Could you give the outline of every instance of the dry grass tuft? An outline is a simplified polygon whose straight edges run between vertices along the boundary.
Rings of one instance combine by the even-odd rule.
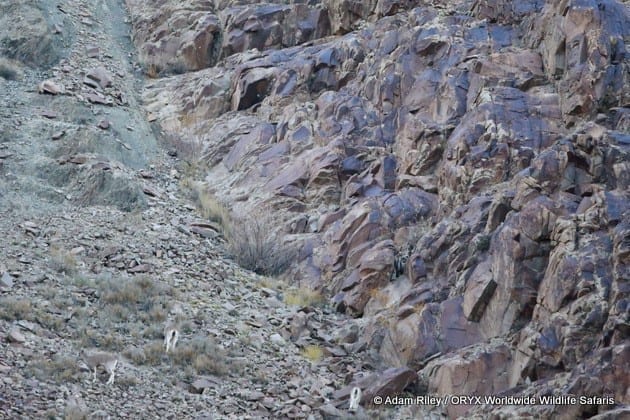
[[[211,221],[218,223],[225,234],[230,230],[230,214],[228,209],[211,194],[200,186],[196,186],[195,190],[195,195],[197,207],[202,217]]]
[[[77,336],[81,347],[88,348],[99,348],[104,350],[119,351],[124,348],[125,343],[120,335],[110,332],[103,334],[100,329],[96,329],[87,327],[83,327],[78,330]]]
[[[150,310],[155,302],[155,300],[147,299],[161,295],[166,290],[148,276],[139,276],[130,279],[116,280],[111,279],[100,282],[99,286],[102,292],[101,299],[105,304],[135,305],[143,302],[146,309]],[[147,302],[152,302],[149,308]]]
[[[52,379],[58,383],[78,382],[80,379],[80,373],[76,358],[65,356],[56,356],[51,360],[40,360],[34,361],[27,366],[26,373],[29,374],[42,381],[49,381]]]
[[[369,289],[369,294],[370,298],[374,300],[376,302],[381,306],[386,306],[389,301],[389,295],[386,291],[376,287]]]
[[[51,260],[50,262],[53,269],[59,273],[70,275],[76,274],[78,265],[78,262],[75,256],[70,251],[60,248],[52,247],[50,251],[51,256]]]
[[[227,352],[210,338],[202,338],[198,337],[187,343],[177,347],[172,355],[174,363],[181,366],[192,366],[197,374],[209,374],[224,375],[228,373],[229,358]]]
[[[146,66],[145,72],[148,78],[155,79],[159,77],[159,73],[160,73],[158,66],[155,64],[151,63]]]
[[[303,348],[302,352],[302,356],[313,363],[317,363],[322,359],[324,354],[323,350],[320,346],[314,345],[308,345]]]
[[[131,360],[137,365],[142,365],[157,366],[161,364],[164,353],[164,349],[161,341],[156,340],[144,345],[143,348],[133,347],[125,351],[124,355]]]
[[[314,306],[318,306],[324,302],[322,295],[318,291],[306,288],[302,288],[298,289],[287,290],[284,294],[284,301],[287,305],[303,307]]]
[[[10,321],[23,319],[26,320],[33,320],[33,308],[29,299],[20,299],[8,296],[0,298],[0,318]]]
[[[89,412],[88,412],[81,408],[76,406],[65,406],[63,418],[65,420],[89,420]],[[58,417],[54,415],[50,418],[56,419]]]

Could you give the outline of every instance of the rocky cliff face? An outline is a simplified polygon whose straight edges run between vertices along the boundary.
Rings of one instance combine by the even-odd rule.
[[[0,413],[9,417],[51,415],[87,403],[93,416],[110,414],[176,416],[329,418],[344,417],[353,386],[363,389],[361,416],[392,418],[619,418],[630,413],[630,89],[630,8],[626,0],[435,1],[355,0],[294,1],[198,0],[12,1],[0,1],[0,184],[1,232],[12,241],[0,250],[0,331],[8,340],[0,353]],[[294,251],[282,280],[303,291],[311,289],[327,298],[324,307],[300,297],[297,308],[286,307],[288,292],[224,260],[220,228],[196,214],[181,189],[190,184],[243,220],[267,212],[277,240]],[[121,386],[109,388],[65,386],[82,381],[66,357],[89,344],[125,355]],[[373,407],[374,397],[393,395],[541,397],[568,394],[591,398],[575,405],[452,404]],[[173,360],[155,350],[156,327],[169,313],[190,320]]]
[[[147,66],[155,65],[164,76],[176,64],[178,69],[200,71],[154,80],[145,89],[146,107],[164,131],[202,145],[201,154],[209,167],[204,179],[219,199],[243,213],[270,202],[285,225],[285,238],[303,249],[287,276],[300,286],[324,290],[338,310],[361,318],[362,329],[355,351],[368,350],[385,366],[407,367],[420,373],[420,381],[434,394],[560,393],[610,395],[619,403],[630,403],[627,363],[630,359],[628,340],[630,113],[629,8],[625,1],[458,1],[445,3],[424,1],[331,1],[256,3],[242,1],[206,2],[168,2],[148,13],[135,1],[129,1],[137,45]],[[572,408],[536,407],[528,410],[542,416],[591,416],[611,407],[592,404]],[[493,407],[491,411],[508,415],[518,409]],[[452,407],[448,415],[462,415],[468,407]]]

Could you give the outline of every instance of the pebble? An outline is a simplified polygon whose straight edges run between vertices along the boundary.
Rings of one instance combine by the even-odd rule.
[[[7,338],[9,342],[16,343],[20,344],[25,342],[26,340],[25,336],[18,330],[18,329],[14,328],[9,331]]]

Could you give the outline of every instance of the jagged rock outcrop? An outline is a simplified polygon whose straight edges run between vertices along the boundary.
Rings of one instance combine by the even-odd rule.
[[[327,292],[335,308],[366,321],[354,350],[377,355],[379,363],[423,372],[418,381],[439,394],[530,393],[558,392],[589,395],[612,395],[618,403],[630,403],[615,366],[628,363],[628,279],[630,113],[629,8],[620,1],[553,1],[497,2],[461,0],[447,5],[404,1],[352,2],[325,1],[296,6],[223,1],[217,9],[223,35],[221,52],[206,70],[151,82],[145,91],[146,108],[165,132],[195,140],[209,169],[204,178],[219,199],[241,212],[269,202],[278,210],[278,221],[302,252],[285,276],[304,286]],[[449,407],[448,416],[512,412],[508,408]],[[591,415],[611,409],[608,405],[585,404],[570,415]],[[136,28],[137,33],[158,31],[158,24]],[[544,417],[558,412],[547,407],[536,412]]]

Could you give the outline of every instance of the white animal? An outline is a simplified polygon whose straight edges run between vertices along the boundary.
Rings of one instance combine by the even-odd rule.
[[[173,350],[174,350],[179,338],[179,328],[177,324],[172,323],[168,323],[165,327],[164,332],[164,340],[165,352],[168,353]]]
[[[109,374],[109,378],[105,384],[110,385],[114,383],[115,375],[115,371],[118,364],[118,357],[112,354],[104,352],[98,352],[87,354],[82,348],[81,355],[87,366],[93,373],[93,382],[96,381],[99,367],[103,369]]]
[[[361,399],[362,393],[360,388],[358,387],[354,387],[351,392],[350,396],[349,411],[352,412],[356,412],[358,409]]]

